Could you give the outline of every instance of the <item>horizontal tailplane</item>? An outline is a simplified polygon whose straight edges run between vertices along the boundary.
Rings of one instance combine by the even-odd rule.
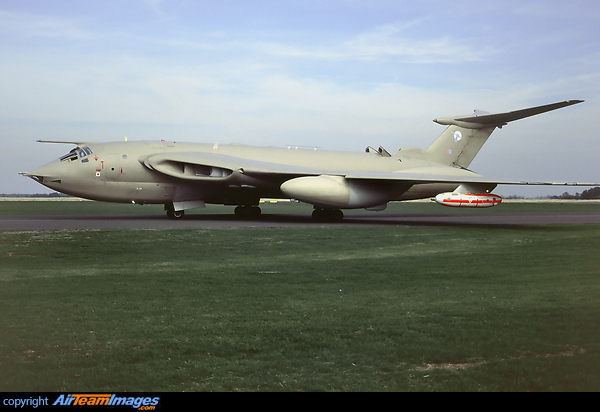
[[[444,132],[425,150],[426,159],[437,163],[464,168],[468,167],[496,127],[500,128],[510,122],[561,108],[583,102],[583,100],[566,100],[566,101],[509,112],[492,114],[482,114],[434,119],[434,122],[448,126]]]

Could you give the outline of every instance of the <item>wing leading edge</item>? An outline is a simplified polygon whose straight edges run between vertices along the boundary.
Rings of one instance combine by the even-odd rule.
[[[551,182],[520,180],[490,179],[469,170],[444,165],[405,169],[392,172],[367,172],[345,171],[316,167],[302,167],[277,163],[251,160],[244,158],[214,153],[192,152],[182,152],[180,153],[164,153],[151,156],[140,160],[146,167],[159,172],[179,179],[191,181],[225,179],[235,172],[261,179],[271,180],[276,176],[281,180],[301,176],[316,176],[323,175],[344,177],[349,180],[395,181],[403,183],[417,184],[436,183],[471,183],[501,185],[592,186],[598,186],[600,183],[556,182]]]

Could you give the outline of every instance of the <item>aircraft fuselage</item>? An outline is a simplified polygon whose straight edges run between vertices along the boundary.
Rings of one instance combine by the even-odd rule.
[[[245,174],[243,168],[231,169],[231,173],[219,177],[204,176],[199,172],[187,171],[184,162],[173,164],[173,176],[152,169],[145,161],[153,156],[174,153],[198,153],[223,155],[258,162],[284,164],[291,169],[327,169],[333,173],[351,170],[356,172],[383,173],[393,172],[403,168],[428,167],[429,163],[422,160],[367,153],[342,152],[290,147],[285,148],[211,144],[142,141],[138,142],[122,142],[85,144],[59,159],[26,174],[53,190],[74,196],[101,201],[144,204],[165,204],[181,201],[201,200],[207,203],[228,204],[257,204],[260,198],[289,198],[280,189],[282,183],[294,177],[294,172],[283,175],[266,175],[259,178]],[[417,185],[412,194],[408,192],[412,185],[389,183],[394,194],[389,200],[401,200],[432,196],[444,191],[453,190],[457,184],[439,184]],[[188,177],[184,182],[177,174]],[[197,180],[188,179],[197,175]]]

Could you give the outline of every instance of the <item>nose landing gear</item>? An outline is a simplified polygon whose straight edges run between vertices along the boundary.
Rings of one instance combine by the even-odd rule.
[[[169,219],[179,219],[183,218],[184,214],[184,210],[175,210],[173,204],[165,204],[165,208],[167,215]]]

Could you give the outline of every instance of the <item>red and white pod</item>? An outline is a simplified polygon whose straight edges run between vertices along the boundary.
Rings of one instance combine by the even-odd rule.
[[[457,193],[448,192],[439,194],[432,199],[438,204],[451,207],[459,207],[480,208],[491,207],[500,204],[503,199],[498,195],[486,193],[483,194]]]

